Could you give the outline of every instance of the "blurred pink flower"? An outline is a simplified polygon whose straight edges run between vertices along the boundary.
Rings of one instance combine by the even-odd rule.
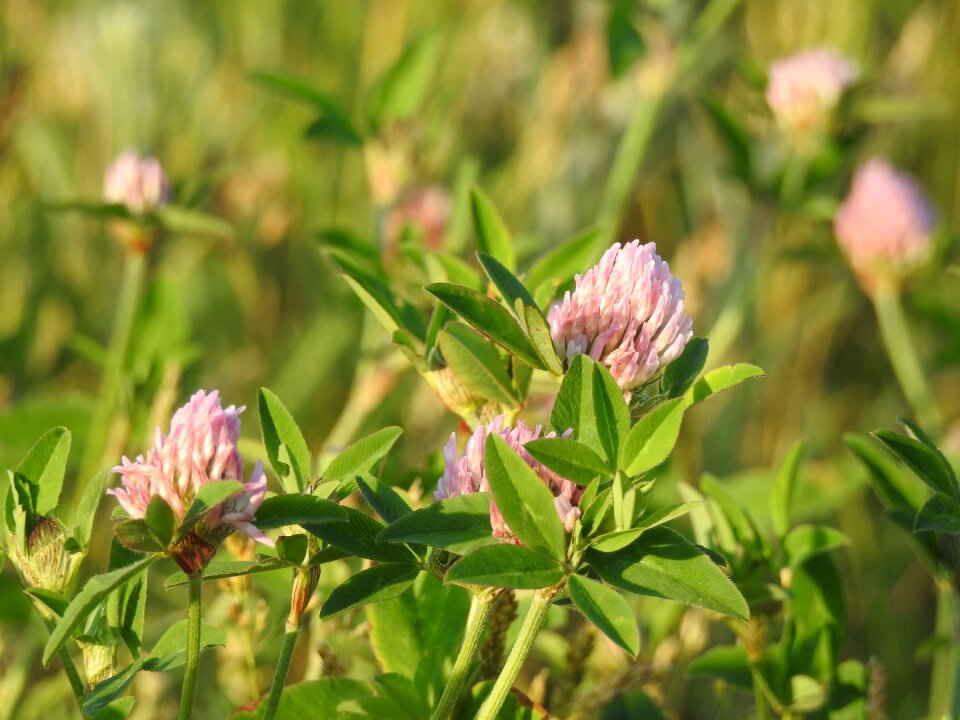
[[[622,247],[617,243],[607,250],[597,265],[575,279],[575,289],[550,308],[547,318],[555,348],[566,366],[577,356],[584,354],[605,365],[623,390],[628,391],[644,384],[662,368],[678,357],[692,335],[692,320],[684,311],[684,294],[680,281],[671,275],[668,264],[657,255],[655,243],[642,244],[636,240]]]
[[[392,251],[396,251],[405,232],[409,229],[419,234],[419,239],[429,249],[442,249],[443,237],[450,218],[452,203],[449,193],[445,188],[437,186],[421,186],[409,189],[393,207],[386,219],[384,233],[386,246]]]
[[[821,125],[826,121],[838,103],[845,89],[858,78],[858,68],[854,63],[826,47],[797,53],[775,61],[769,67],[766,99],[776,119],[787,132],[803,133]]]
[[[113,470],[121,475],[122,487],[106,491],[115,497],[131,518],[142,518],[150,501],[155,495],[165,499],[180,524],[199,489],[208,482],[242,479],[242,462],[237,446],[240,429],[239,415],[245,408],[232,406],[222,409],[218,392],[205,393],[201,389],[173,415],[169,433],[165,436],[157,429],[154,445],[149,451],[132,462],[126,457]],[[266,489],[266,478],[258,460],[249,480],[238,492],[206,513],[193,530],[199,539],[213,546],[236,529],[267,545],[274,544],[253,524],[256,510],[263,501]]]
[[[127,150],[117,157],[107,170],[104,177],[103,196],[108,203],[123,204],[131,213],[140,214],[154,210],[166,204],[169,198],[169,189],[163,169],[157,159],[148,157],[141,158],[135,151]]]
[[[434,494],[436,500],[479,492],[490,492],[484,464],[484,449],[488,433],[497,433],[513,448],[552,492],[556,509],[566,530],[570,532],[581,515],[578,505],[584,489],[559,476],[536,461],[523,447],[528,442],[542,437],[549,438],[556,437],[555,431],[542,435],[542,428],[538,425],[532,430],[520,420],[514,428],[504,426],[503,416],[499,415],[488,424],[478,426],[467,442],[462,456],[457,451],[456,433],[452,434],[444,449],[445,471]],[[507,525],[495,503],[491,500],[491,527],[495,537],[507,539],[516,544],[520,542]]]
[[[917,268],[929,255],[934,214],[929,202],[912,178],[895,170],[882,160],[872,159],[856,171],[849,193],[834,218],[834,229],[839,244],[857,275],[863,280],[871,281],[877,273],[900,277]]]

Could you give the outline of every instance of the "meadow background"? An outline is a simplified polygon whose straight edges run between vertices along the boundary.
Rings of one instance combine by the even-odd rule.
[[[476,182],[490,195],[517,239],[521,266],[580,231],[597,226],[608,240],[652,239],[686,289],[697,335],[711,338],[710,367],[738,360],[761,365],[768,377],[691,414],[668,476],[693,483],[708,469],[763,521],[771,472],[795,440],[807,438],[807,460],[799,493],[800,517],[839,527],[853,543],[837,557],[845,584],[847,636],[843,656],[878,662],[885,671],[888,716],[917,718],[926,708],[934,586],[902,535],[886,519],[842,435],[892,426],[908,410],[882,346],[872,309],[837,251],[830,220],[857,163],[877,154],[917,177],[938,212],[937,256],[909,288],[906,313],[945,420],[942,445],[960,455],[960,280],[956,237],[960,223],[960,8],[956,0],[457,0],[379,0],[291,2],[5,0],[0,6],[0,467],[11,468],[45,429],[61,423],[73,430],[74,444],[65,496],[77,497],[85,448],[123,278],[124,251],[100,220],[57,208],[59,202],[99,199],[104,169],[119,152],[132,147],[160,158],[172,182],[176,203],[220,218],[224,225],[164,235],[153,246],[104,458],[137,453],[196,387],[219,388],[227,402],[247,405],[244,452],[249,462],[263,454],[255,423],[257,387],[271,387],[298,419],[313,451],[338,449],[359,435],[392,423],[406,429],[388,464],[390,481],[431,491],[440,472],[437,452],[457,423],[400,356],[321,251],[334,228],[377,242],[389,256],[405,219],[428,213],[423,239],[474,261],[466,192]],[[790,189],[775,179],[785,151],[763,97],[766,67],[775,57],[826,44],[858,62],[864,78],[841,111],[836,146]],[[200,717],[222,717],[269,681],[289,579],[275,572],[211,604],[207,621],[228,628],[230,643],[202,671],[221,691],[203,695]],[[9,567],[0,578],[0,719],[77,713],[62,676],[41,670],[36,656],[45,636]],[[355,618],[314,627],[298,652],[290,680],[342,671],[369,677],[375,665]],[[370,122],[379,80],[414,42],[413,70],[387,121]],[[176,700],[175,677],[141,673],[135,718],[170,717]],[[697,700],[711,682],[689,678],[669,699],[676,717],[714,718],[714,710]],[[182,615],[185,598],[159,584],[150,599],[148,636]],[[262,73],[298,77],[336,103],[336,113],[279,90]],[[559,664],[567,639],[547,631],[538,645],[542,662]],[[88,557],[86,574],[100,570],[110,541],[105,502],[101,546]],[[320,597],[349,571],[334,565],[322,575]],[[354,138],[329,118],[343,114],[363,137]],[[657,637],[645,636],[644,658],[657,658]],[[244,671],[250,653],[259,659],[261,679]],[[436,202],[416,210],[424,191]]]

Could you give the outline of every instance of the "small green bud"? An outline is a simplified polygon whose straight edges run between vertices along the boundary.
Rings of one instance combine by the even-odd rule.
[[[82,553],[69,551],[66,546],[67,538],[63,528],[56,519],[39,515],[23,546],[16,542],[10,544],[11,557],[28,587],[41,588],[59,593],[66,589],[74,577],[83,557]]]

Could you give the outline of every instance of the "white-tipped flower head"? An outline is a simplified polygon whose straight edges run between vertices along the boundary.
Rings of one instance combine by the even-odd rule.
[[[786,133],[794,135],[802,135],[822,129],[829,121],[846,88],[857,80],[859,73],[856,64],[826,47],[794,54],[774,61],[769,67],[766,99],[777,121]]]
[[[152,211],[166,204],[169,200],[169,187],[163,170],[158,160],[151,157],[140,157],[135,151],[124,151],[109,167],[104,176],[103,196],[108,203],[123,204],[131,213],[140,214]]]
[[[623,246],[617,243],[607,250],[597,265],[575,279],[575,289],[550,308],[547,318],[555,347],[566,368],[577,355],[585,354],[606,366],[625,393],[644,384],[662,368],[678,357],[692,335],[692,320],[684,311],[684,293],[680,281],[672,276],[668,264],[657,255],[655,243],[641,244],[636,240]]]
[[[856,170],[849,193],[834,218],[834,228],[838,243],[861,282],[869,290],[877,278],[882,276],[894,280],[902,279],[920,266],[929,256],[931,249],[931,231],[934,220],[934,213],[925,195],[910,176],[898,172],[881,160],[872,159]]]
[[[538,425],[532,430],[520,420],[515,427],[504,427],[503,415],[499,415],[488,424],[478,426],[467,442],[462,456],[457,450],[456,435],[452,434],[444,449],[445,471],[434,494],[436,500],[479,492],[491,492],[485,471],[484,452],[487,436],[491,433],[499,434],[520,456],[553,493],[556,510],[567,531],[572,531],[576,522],[580,517],[579,502],[584,490],[570,481],[562,478],[536,461],[523,447],[528,442],[542,437],[549,438],[556,437],[556,433],[542,434],[542,428]],[[519,544],[518,540],[507,525],[495,503],[491,501],[491,527],[493,536]]]
[[[239,414],[245,409],[232,406],[222,409],[218,392],[205,393],[201,390],[173,415],[168,435],[164,435],[157,429],[154,445],[147,453],[131,461],[126,457],[113,470],[121,475],[122,487],[106,491],[115,497],[131,518],[143,518],[153,496],[159,496],[170,506],[179,526],[200,488],[207,483],[226,480],[243,480],[242,462],[237,446],[240,430]],[[248,482],[235,494],[206,512],[190,533],[190,547],[183,547],[183,555],[211,556],[217,544],[236,529],[265,544],[274,544],[253,524],[256,510],[263,501],[266,489],[266,478],[258,460]],[[181,553],[174,551],[178,561]]]

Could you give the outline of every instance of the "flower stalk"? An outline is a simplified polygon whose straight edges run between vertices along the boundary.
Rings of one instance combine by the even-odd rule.
[[[474,593],[472,598],[463,641],[449,678],[439,701],[430,720],[448,720],[454,717],[454,713],[467,687],[474,661],[481,647],[497,593],[486,590],[481,590]]]
[[[512,688],[537,635],[545,622],[552,600],[561,587],[559,585],[535,591],[533,599],[521,627],[516,641],[507,658],[503,669],[477,715],[475,720],[494,720]]]
[[[202,571],[188,574],[189,605],[188,610],[188,633],[187,656],[178,720],[190,720],[194,709],[199,667],[202,593]]]
[[[921,425],[935,436],[939,432],[941,419],[905,319],[898,289],[893,283],[884,282],[878,284],[871,296],[877,316],[883,342],[899,383],[909,404]]]

